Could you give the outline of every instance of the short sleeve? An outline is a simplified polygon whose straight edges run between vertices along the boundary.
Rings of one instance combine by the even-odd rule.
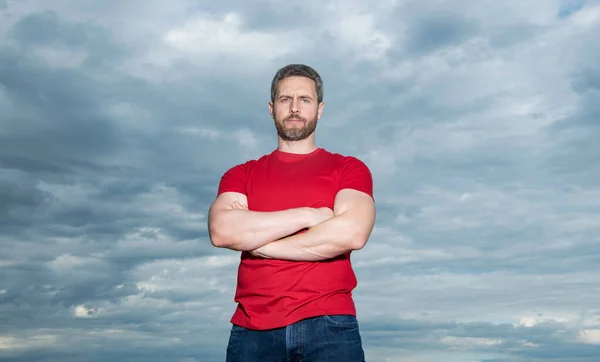
[[[220,180],[217,196],[225,192],[235,192],[239,193],[246,194],[246,185],[248,166],[250,166],[246,163],[234,166],[224,173]]]
[[[340,178],[340,190],[348,188],[363,192],[374,198],[373,191],[373,181],[371,172],[365,163],[354,157],[346,157],[342,163]]]

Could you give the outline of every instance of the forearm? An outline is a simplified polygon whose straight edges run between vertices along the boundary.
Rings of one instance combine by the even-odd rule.
[[[281,211],[271,212],[261,212],[231,209],[214,212],[209,219],[209,232],[213,245],[240,251],[247,251],[254,250],[261,247],[266,244],[293,234],[300,230],[308,227],[311,216],[311,210],[308,208],[296,208]]]
[[[263,246],[253,251],[254,255],[260,256],[265,258],[295,261],[320,261],[330,259],[354,250],[360,249],[365,243],[368,236],[353,224],[353,220],[346,215],[342,214],[325,221],[308,230],[307,232],[290,236]]]

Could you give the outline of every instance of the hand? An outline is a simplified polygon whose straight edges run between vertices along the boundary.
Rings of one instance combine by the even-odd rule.
[[[308,227],[312,227],[325,221],[333,217],[335,215],[334,214],[333,210],[327,207],[323,207],[321,208],[315,208],[311,210],[313,210],[313,214],[311,220]]]
[[[238,210],[248,210],[248,206],[244,204],[242,204],[238,201],[237,200],[233,202],[232,207],[233,209]]]
[[[266,249],[266,245],[256,249],[248,252],[254,257],[261,258],[268,258],[266,254],[264,252],[265,247]]]

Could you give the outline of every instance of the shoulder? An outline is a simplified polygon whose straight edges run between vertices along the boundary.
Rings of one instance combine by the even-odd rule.
[[[369,168],[366,163],[366,162],[355,156],[345,155],[324,150],[324,156],[329,158],[333,160],[336,165],[341,169],[361,169],[370,172]]]
[[[268,154],[255,159],[251,159],[246,161],[242,163],[237,164],[229,168],[225,173],[238,172],[251,172],[254,167],[258,164],[260,164],[266,162],[271,156],[272,155]]]
[[[338,185],[338,190],[351,189],[365,193],[373,198],[373,178],[371,172],[365,162],[357,157],[335,153],[327,152],[329,157],[334,160],[335,168],[335,172],[334,172]]]
[[[251,176],[252,171],[258,161],[259,160],[252,159],[229,168],[221,176],[218,189],[218,195],[219,195],[225,192],[229,192],[246,193],[246,185],[248,180]]]
[[[237,175],[241,174],[245,174],[252,169],[253,166],[256,162],[256,160],[250,160],[243,163],[237,164],[228,168],[228,169],[224,172],[223,177],[230,175],[238,174]]]

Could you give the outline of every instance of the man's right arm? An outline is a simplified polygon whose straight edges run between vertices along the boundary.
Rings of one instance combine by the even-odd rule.
[[[244,194],[235,192],[224,192],[218,196],[209,209],[208,224],[208,229],[211,242],[215,247],[226,248],[239,251],[251,251],[269,243],[293,234],[300,230],[314,226],[332,217],[334,213],[329,209],[299,208],[270,212],[260,212],[238,209],[232,206],[236,201],[243,205],[247,205],[247,198]]]

